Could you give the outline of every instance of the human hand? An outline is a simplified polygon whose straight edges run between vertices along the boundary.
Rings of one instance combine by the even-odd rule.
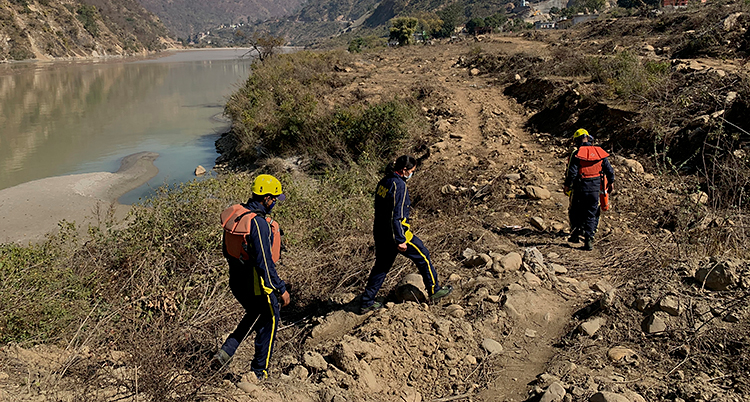
[[[568,196],[570,195],[570,191],[571,191],[569,187],[568,186],[564,186],[563,189],[564,194]]]
[[[404,243],[398,244],[397,247],[398,251],[403,252],[405,252],[407,249],[407,244],[405,241]]]
[[[284,307],[290,304],[290,296],[287,290],[281,295],[281,299],[282,303],[281,306]]]
[[[611,182],[607,187],[607,191],[610,195],[611,194],[614,192],[614,186]]]

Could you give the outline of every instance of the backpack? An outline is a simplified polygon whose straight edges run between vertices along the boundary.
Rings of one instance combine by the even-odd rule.
[[[221,214],[221,222],[224,230],[223,239],[227,253],[233,257],[245,261],[250,260],[246,236],[250,234],[253,220],[259,213],[256,211],[251,211],[241,204],[235,204],[225,209]],[[281,244],[280,225],[270,217],[264,217],[271,229],[271,240],[270,238],[272,259],[275,264],[280,259]]]

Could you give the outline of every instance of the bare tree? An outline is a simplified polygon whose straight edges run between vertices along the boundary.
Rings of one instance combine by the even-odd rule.
[[[259,32],[255,32],[250,36],[238,29],[235,33],[235,37],[241,42],[251,47],[251,50],[244,54],[243,57],[251,55],[254,51],[257,54],[258,59],[262,62],[277,53],[280,47],[284,45],[285,41],[283,37],[279,36],[274,36],[269,33]]]

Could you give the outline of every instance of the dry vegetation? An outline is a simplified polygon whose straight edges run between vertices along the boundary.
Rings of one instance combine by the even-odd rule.
[[[220,379],[240,383],[249,351],[243,348],[231,375],[207,371],[208,358],[238,320],[240,309],[227,289],[217,216],[224,206],[246,199],[252,175],[260,171],[279,175],[289,199],[278,207],[276,218],[288,229],[281,275],[290,283],[294,304],[285,311],[271,381],[252,397],[309,400],[399,400],[403,395],[431,399],[449,395],[485,400],[527,392],[527,384],[511,381],[514,374],[524,381],[545,370],[567,384],[570,400],[585,401],[597,390],[635,391],[653,401],[741,401],[748,396],[747,273],[748,246],[746,206],[750,172],[744,148],[750,92],[746,69],[691,68],[689,61],[672,62],[636,47],[589,53],[574,39],[544,51],[501,52],[489,45],[449,45],[462,67],[479,69],[483,80],[459,88],[479,100],[466,102],[447,89],[449,80],[462,84],[474,78],[454,65],[439,81],[428,78],[444,61],[431,48],[412,56],[404,49],[358,57],[340,53],[300,53],[268,59],[229,100],[226,110],[235,127],[223,144],[234,174],[168,189],[133,211],[128,228],[94,227],[83,246],[69,228],[36,247],[1,246],[0,263],[0,336],[7,343],[1,363],[13,392],[41,395],[42,389],[54,389],[51,398],[68,399],[232,400],[248,397]],[[459,318],[442,307],[405,303],[365,318],[350,313],[374,257],[371,236],[372,190],[386,161],[402,151],[421,156],[423,167],[410,183],[416,220],[443,278],[456,273],[456,293],[450,300],[465,312]],[[642,161],[651,178],[618,161],[617,207],[603,220],[595,254],[580,256],[566,244],[564,230],[528,230],[527,217],[541,214],[550,223],[566,220],[559,199],[536,201],[520,195],[525,185],[547,185],[554,191],[570,128],[582,125],[597,133],[607,148]],[[517,289],[528,285],[520,274],[461,264],[465,248],[502,254],[534,246],[564,266],[581,281],[608,277],[617,293],[593,293],[586,287],[544,276],[541,285],[523,293]],[[668,295],[678,297],[681,313],[667,319],[670,330],[646,335],[640,325]],[[710,291],[694,277],[696,269],[727,263],[736,279],[727,290]],[[524,296],[535,314],[553,313],[552,322],[514,317],[503,303]],[[539,363],[516,357],[544,348],[523,332],[541,322],[562,332],[536,326],[539,338],[557,347]],[[477,137],[448,138],[440,124],[456,128],[465,121],[477,122]],[[606,317],[608,322],[594,337],[577,334],[577,325],[590,317]],[[59,359],[42,363],[22,354],[32,345],[42,343]],[[508,354],[487,355],[479,344],[485,336],[501,337]],[[614,363],[606,360],[607,351],[618,345],[634,350],[638,357]],[[411,265],[398,263],[383,290],[387,294]],[[393,86],[375,81],[375,68],[395,70],[388,78],[403,77]],[[580,39],[612,21],[597,21],[568,35]],[[301,363],[314,351],[329,359],[319,370]],[[367,369],[391,388],[374,395]],[[520,104],[493,110],[502,90]],[[550,383],[542,377],[529,387],[534,401]],[[522,120],[530,133],[520,131],[511,119]],[[705,190],[709,203],[691,197]],[[502,178],[509,173],[520,175],[517,183]],[[487,302],[488,296],[506,297],[503,302]],[[676,15],[650,22],[664,25]],[[256,170],[241,172],[250,160]]]

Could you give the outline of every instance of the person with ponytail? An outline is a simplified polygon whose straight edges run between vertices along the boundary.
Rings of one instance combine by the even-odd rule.
[[[373,231],[376,257],[375,263],[370,273],[362,298],[361,313],[366,313],[382,307],[381,303],[375,301],[375,297],[383,283],[398,254],[402,254],[413,261],[417,267],[421,275],[430,300],[436,301],[450,294],[452,290],[451,286],[439,286],[437,273],[433,265],[428,251],[420,239],[411,232],[409,216],[410,208],[410,199],[406,183],[415,172],[417,163],[416,159],[404,154],[391,163],[384,178],[376,185],[375,200],[375,215]]]

